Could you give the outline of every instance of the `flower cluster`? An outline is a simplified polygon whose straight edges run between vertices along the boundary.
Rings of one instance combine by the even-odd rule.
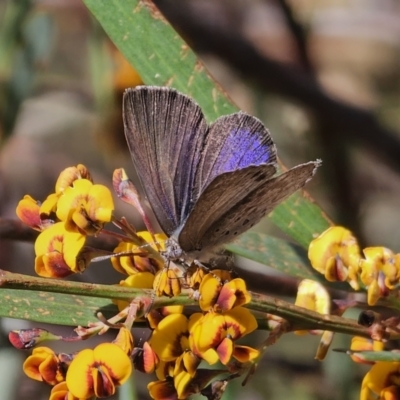
[[[85,349],[75,354],[56,353],[48,347],[38,347],[33,350],[32,355],[27,358],[23,366],[24,372],[32,379],[44,382],[53,386],[49,400],[82,400],[97,397],[107,397],[114,394],[117,386],[123,384],[130,376],[133,369],[129,355],[133,349],[122,345],[116,339],[116,343],[103,343],[92,349]],[[131,333],[121,329],[119,337],[123,331],[133,345]]]
[[[157,355],[159,362],[156,368],[156,374],[159,380],[149,384],[149,391],[152,397],[156,399],[174,398],[185,399],[191,394],[199,392],[209,383],[210,379],[228,371],[197,369],[203,359],[210,365],[215,365],[218,361],[227,366],[232,358],[241,363],[253,362],[259,355],[258,350],[247,346],[236,344],[235,341],[257,329],[257,321],[251,312],[242,306],[251,300],[243,280],[239,278],[232,279],[228,271],[214,270],[204,275],[199,287],[199,304],[202,312],[195,313],[188,317],[180,313],[168,315],[157,324],[150,340],[150,345]]]
[[[400,398],[400,361],[395,361],[391,362],[387,361],[370,361],[366,359],[365,354],[374,355],[380,354],[385,355],[392,354],[384,349],[384,344],[381,342],[355,336],[352,340],[350,349],[351,357],[356,363],[370,364],[371,368],[365,375],[361,385],[360,400],[370,400],[378,398],[388,400],[395,400]]]
[[[348,281],[351,286],[354,290],[360,290],[360,282],[367,288],[369,305],[375,305],[380,298],[388,296],[390,292],[396,288],[400,281],[400,254],[394,254],[391,250],[384,247],[368,247],[362,250],[363,257],[356,239],[350,231],[340,226],[330,227],[317,238],[310,243],[308,255],[313,268],[325,276],[328,281]]]
[[[71,274],[84,271],[91,259],[98,255],[95,251],[85,248],[86,235],[97,235],[106,223],[111,221],[114,207],[111,193],[107,187],[94,184],[88,170],[82,165],[65,169],[60,175],[55,186],[55,193],[50,194],[43,203],[36,202],[31,196],[27,195],[19,202],[16,212],[19,218],[32,228],[41,232],[35,243],[35,272],[43,277],[63,278]]]
[[[86,339],[95,334],[100,334],[111,328],[118,329],[118,335],[112,343],[103,343],[92,349],[88,348],[74,354],[56,353],[48,347],[36,347],[24,363],[24,371],[31,378],[53,386],[49,400],[105,398],[114,394],[117,386],[123,384],[130,376],[133,368],[144,373],[155,373],[158,380],[148,384],[149,393],[155,399],[186,399],[189,395],[200,392],[217,378],[224,379],[255,363],[261,353],[256,349],[236,342],[257,328],[257,319],[244,305],[252,300],[244,281],[225,270],[209,270],[198,263],[183,269],[171,262],[166,263],[162,255],[167,237],[163,234],[155,234],[149,226],[148,231],[138,232],[124,219],[116,220],[113,215],[114,205],[110,191],[104,186],[94,184],[87,169],[82,165],[65,169],[56,183],[55,190],[42,204],[27,196],[18,203],[17,214],[22,221],[40,232],[35,244],[35,272],[43,277],[64,278],[75,273],[81,273],[96,259],[110,258],[113,268],[126,277],[118,285],[127,288],[152,289],[156,296],[178,296],[184,289],[187,296],[197,301],[197,311],[191,313],[182,306],[155,307],[154,299],[113,300],[119,311],[113,319],[92,324],[87,328],[77,327],[74,339],[57,336],[41,329],[11,332],[9,338],[15,347],[29,349],[47,340],[61,340],[70,341]],[[147,226],[148,222],[141,206],[137,192],[122,169],[114,173],[113,184],[119,198],[137,208]],[[112,253],[86,246],[87,236],[111,235],[118,242]],[[151,330],[151,338],[135,348],[131,330],[135,321],[145,319]],[[123,233],[117,233],[104,229],[107,222],[113,222]],[[203,366],[219,363],[224,367],[217,369],[208,369]]]

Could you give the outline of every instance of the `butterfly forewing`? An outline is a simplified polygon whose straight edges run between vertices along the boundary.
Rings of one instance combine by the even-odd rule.
[[[189,98],[169,88],[147,87],[140,87],[133,89],[129,89],[124,93],[123,110],[125,133],[132,159],[144,189],[154,212],[162,229],[168,234],[172,234],[185,219],[199,195],[199,189],[195,189],[195,176],[200,162],[200,158],[207,132],[207,125],[202,112],[198,105]]]

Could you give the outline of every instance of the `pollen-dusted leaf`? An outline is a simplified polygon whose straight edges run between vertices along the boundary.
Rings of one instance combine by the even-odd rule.
[[[97,322],[96,313],[100,310],[107,315],[115,315],[118,311],[116,306],[111,303],[110,299],[45,292],[0,288],[0,316],[19,319],[23,319],[31,321],[61,325],[74,326],[80,325],[87,326],[89,322]]]

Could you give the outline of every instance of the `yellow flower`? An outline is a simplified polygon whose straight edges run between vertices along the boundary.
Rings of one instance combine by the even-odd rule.
[[[362,337],[356,336],[352,338],[351,343],[350,349],[356,353],[349,355],[354,362],[366,364],[374,364],[374,362],[365,360],[357,355],[357,352],[368,351],[380,351],[384,350],[384,343],[380,341],[376,341]]]
[[[50,211],[52,210],[48,208],[49,202],[47,199],[41,206],[39,202],[35,201],[31,196],[25,195],[23,199],[19,201],[18,205],[16,209],[16,213],[19,219],[27,225],[33,229],[38,231],[42,231],[53,224],[53,220],[49,219]],[[52,194],[48,198],[52,198]]]
[[[194,377],[192,379],[190,375],[182,370],[176,378],[172,381],[170,372],[166,373],[167,378],[160,379],[159,381],[151,382],[148,386],[149,393],[152,398],[158,400],[163,400],[168,399],[172,400],[181,399],[186,399],[191,395],[199,393],[213,381],[222,376],[226,376],[226,370],[222,370],[198,369]],[[169,367],[169,371],[171,371],[171,367]]]
[[[86,398],[80,398],[76,397],[70,393],[68,388],[66,382],[60,382],[52,388],[49,400],[86,400]]]
[[[111,221],[114,207],[113,201],[110,190],[106,187],[102,185],[93,185],[92,182],[86,179],[78,179],[73,182],[73,187],[70,186],[65,189],[58,202],[57,211],[57,217],[62,221],[66,222],[68,229],[74,229],[86,234],[91,235],[96,234],[102,229],[104,224]]]
[[[132,366],[131,361],[127,354],[118,345],[110,343],[102,343],[94,349],[86,349],[79,352],[72,362],[68,369],[66,379],[67,385],[71,394],[77,397],[86,399],[94,396],[99,397],[106,397],[114,394],[117,386],[121,385],[130,377],[132,370]]]
[[[42,229],[41,221],[40,216],[40,204],[36,201],[29,195],[25,195],[23,199],[19,201],[18,205],[16,209],[16,213],[19,219],[27,225],[36,230],[41,231]]]
[[[140,371],[144,373],[152,373],[156,368],[159,362],[158,356],[151,347],[147,341],[143,343],[143,348],[136,347],[133,352],[132,357],[135,369]]]
[[[119,284],[120,286],[127,287],[136,288],[149,289],[153,288],[154,276],[151,272],[139,272],[134,275],[130,275],[129,277],[124,280],[121,280]],[[120,300],[113,300],[113,303],[117,305],[120,312],[129,305],[130,301]]]
[[[151,337],[150,344],[156,353],[161,361],[157,368],[157,376],[162,380],[172,376],[174,380],[174,387],[178,398],[186,398],[185,394],[191,380],[195,375],[201,360],[190,348],[189,337],[189,332],[193,326],[202,316],[200,313],[194,313],[188,320],[186,316],[179,314],[172,314],[167,316],[158,324]],[[162,398],[160,393],[169,392],[173,389],[166,379],[163,384],[154,383],[149,388],[152,398]]]
[[[178,399],[177,393],[172,378],[167,380],[150,382],[147,387],[150,395],[152,399],[159,400],[171,399],[172,400]]]
[[[187,350],[182,353],[176,360],[174,364],[173,369],[172,375],[174,383],[174,387],[176,391],[178,399],[186,399],[190,394],[189,387],[192,381],[195,376],[197,371],[197,368],[202,360],[191,351]],[[172,370],[172,365],[170,367]]]
[[[317,282],[307,279],[303,279],[300,283],[298,287],[297,295],[295,305],[326,315],[330,313],[330,296],[328,292],[323,285]],[[324,331],[317,330],[313,330],[312,333],[320,334]],[[303,334],[308,331],[296,331],[295,333],[299,334]]]
[[[193,289],[194,290],[198,290],[201,283],[204,278],[208,273],[206,269],[193,264],[187,270],[185,274],[185,276],[186,282],[188,287]]]
[[[62,278],[74,273],[82,271],[82,266],[77,260],[77,256],[82,249],[85,243],[85,238],[81,233],[66,231],[63,223],[59,222],[44,230],[38,237],[35,243],[35,272],[42,277]]]
[[[167,316],[171,314],[181,314],[183,311],[184,307],[179,305],[175,306],[167,306],[158,308],[150,311],[148,315],[147,316],[147,320],[151,329],[155,329],[161,320],[165,318]]]
[[[140,246],[140,248],[136,245],[129,242],[120,242],[114,250],[114,253],[133,253],[125,256],[112,257],[111,260],[113,267],[119,272],[130,275],[140,272],[148,271],[154,274],[164,267],[164,263],[147,256],[146,251],[146,246]],[[149,232],[143,231],[136,234],[141,238],[157,251],[157,247],[152,237]],[[155,239],[163,245],[167,238],[165,234],[155,234]],[[145,253],[146,255],[134,255],[135,253]]]
[[[119,331],[119,332],[116,338],[113,342],[117,345],[129,356],[132,354],[134,342],[134,339],[130,330],[125,327],[122,327]]]
[[[156,274],[155,279],[153,285],[157,297],[159,297],[164,295],[169,297],[173,297],[179,295],[181,291],[181,284],[178,276],[175,271],[171,268],[164,268]]]
[[[360,396],[360,400],[371,400],[375,399],[398,400],[400,392],[400,362],[376,362],[365,376],[362,383]]]
[[[45,382],[51,385],[54,385],[65,380],[64,369],[57,355],[50,348],[44,347],[38,347],[33,350],[32,354],[25,361],[23,365],[23,369],[26,375],[32,379]]]
[[[380,298],[388,295],[390,290],[394,289],[397,284],[398,284],[400,276],[400,254],[395,254],[390,250],[383,247],[368,247],[363,250],[365,259],[361,260],[361,273],[360,277],[362,282],[368,287],[368,305],[374,305]]]
[[[196,321],[191,329],[191,346],[194,353],[198,355],[212,365],[219,360],[226,365],[232,356],[241,361],[241,362],[254,360],[259,354],[258,351],[247,346],[234,345],[234,342],[240,338],[254,331],[257,327],[257,322],[255,318],[248,309],[241,307],[237,307],[220,314],[209,312]]]
[[[222,279],[217,275],[221,273],[219,272],[212,271],[202,279],[199,289],[200,295],[199,306],[204,311],[208,311],[211,309],[218,312],[226,311],[231,309],[248,303],[252,299],[246,288],[246,285],[244,280],[240,278],[236,278],[228,281]],[[228,271],[222,271],[225,273]]]
[[[354,290],[359,290],[359,285],[358,281],[359,263],[361,258],[360,251],[357,241],[350,231],[340,226],[336,226],[330,228],[324,232],[317,238],[310,243],[308,254],[312,267],[325,276],[327,280],[332,282],[337,281],[348,281]]]
[[[40,208],[41,219],[44,216],[49,216],[56,213],[57,205],[59,197],[59,194],[53,193],[49,195],[48,195],[46,199],[42,204]]]
[[[196,313],[189,318],[182,314],[170,314],[160,321],[155,329],[149,342],[151,346],[158,356],[161,361],[174,361],[185,351],[190,349],[189,342],[189,323],[202,314]]]
[[[63,193],[65,189],[72,186],[73,182],[79,179],[86,179],[93,183],[92,178],[87,168],[81,164],[76,165],[78,166],[69,167],[63,170],[60,174],[57,180],[55,187],[55,194],[59,194]]]

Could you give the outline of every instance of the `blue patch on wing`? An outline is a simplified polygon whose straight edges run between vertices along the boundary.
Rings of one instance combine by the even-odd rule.
[[[217,161],[213,169],[213,177],[223,173],[247,167],[251,165],[257,166],[268,163],[272,152],[272,148],[269,144],[265,143],[265,137],[256,133],[255,133],[248,128],[239,128],[231,131],[223,146],[220,151]]]

